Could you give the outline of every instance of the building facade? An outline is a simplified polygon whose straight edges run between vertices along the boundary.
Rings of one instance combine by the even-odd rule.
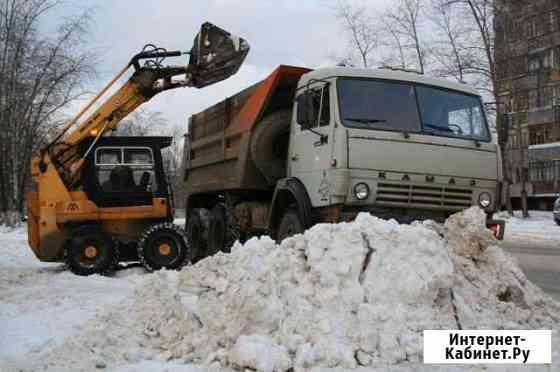
[[[507,177],[511,180],[510,193],[515,208],[519,207],[523,189],[527,192],[530,208],[551,208],[551,203],[560,192],[560,0],[496,0],[495,17],[495,58],[497,83],[496,87],[500,111],[508,114],[510,118],[509,136],[504,157],[508,171]]]

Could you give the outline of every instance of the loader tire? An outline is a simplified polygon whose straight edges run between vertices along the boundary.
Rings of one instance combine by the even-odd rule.
[[[196,208],[191,212],[187,219],[185,229],[192,254],[191,254],[193,262],[203,258],[207,249],[208,229],[207,223],[208,223],[207,209],[200,209]]]
[[[109,234],[96,227],[83,227],[72,232],[72,238],[67,242],[64,252],[64,259],[66,264],[74,274],[85,276],[95,274],[107,275],[112,273],[117,266],[119,259],[118,245]]]
[[[286,165],[289,139],[291,115],[291,110],[281,110],[273,113],[267,116],[257,124],[252,134],[250,147],[251,157],[255,165],[268,182],[274,184],[277,180],[286,177]]]
[[[137,248],[140,261],[145,268],[149,271],[155,271],[163,268],[171,270],[178,270],[192,259],[187,237],[183,229],[169,222],[154,225],[148,228],[141,236],[138,242]]]
[[[220,251],[227,253],[231,252],[231,248],[240,235],[239,227],[235,225],[232,217],[226,206],[220,202],[211,210],[208,231],[208,244],[207,255],[209,256],[217,253]]]
[[[288,208],[283,215],[278,228],[277,237],[277,241],[280,242],[285,239],[294,235],[303,233],[304,229],[303,224],[296,209],[294,208]]]

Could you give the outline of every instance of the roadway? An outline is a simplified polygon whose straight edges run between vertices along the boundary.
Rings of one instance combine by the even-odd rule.
[[[537,212],[533,212],[531,219],[525,221],[518,218],[507,224],[505,239],[499,244],[502,248],[511,253],[517,258],[520,265],[525,274],[531,281],[553,297],[560,301],[560,226],[555,225],[552,221],[550,213]]]

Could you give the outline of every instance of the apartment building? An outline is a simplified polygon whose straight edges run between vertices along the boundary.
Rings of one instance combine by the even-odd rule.
[[[508,143],[504,157],[512,183],[510,191],[514,207],[519,207],[523,189],[527,192],[530,208],[551,208],[551,203],[560,192],[560,0],[496,0],[495,27],[496,36],[495,49],[497,88],[500,103],[498,109],[511,117]]]

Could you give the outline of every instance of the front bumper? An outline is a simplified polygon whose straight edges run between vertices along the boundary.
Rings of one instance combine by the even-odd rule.
[[[414,221],[432,220],[443,224],[451,214],[450,212],[434,210],[424,210],[401,208],[385,208],[372,205],[362,206],[363,207],[350,206],[340,207],[339,212],[334,214],[338,217],[331,222],[349,222],[354,220],[358,214],[362,212],[369,213],[379,218],[388,220],[393,219],[402,224],[408,224]],[[505,220],[487,219],[486,226],[498,240],[503,240],[505,233]]]

